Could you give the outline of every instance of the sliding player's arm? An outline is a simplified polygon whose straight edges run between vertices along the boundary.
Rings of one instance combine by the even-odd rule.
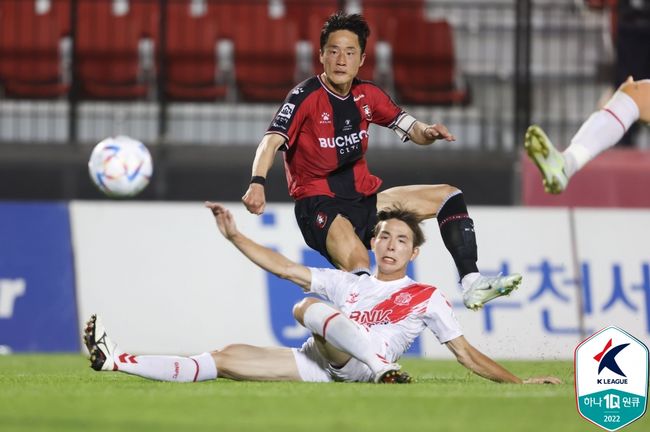
[[[265,270],[271,272],[279,277],[293,282],[301,287],[305,291],[309,291],[311,284],[311,271],[307,267],[292,261],[281,254],[263,246],[255,242],[238,231],[233,217],[229,210],[217,203],[207,202],[204,205],[211,210],[214,216],[219,229],[223,236],[231,242],[248,258],[254,263]]]
[[[516,376],[490,358],[485,355],[472,346],[462,335],[447,342],[447,346],[461,364],[476,374],[485,378],[496,382],[507,383],[542,384],[559,384],[562,382],[558,378],[550,376],[546,377],[534,377],[524,380]]]

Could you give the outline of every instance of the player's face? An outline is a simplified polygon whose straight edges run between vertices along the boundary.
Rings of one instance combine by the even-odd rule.
[[[409,262],[415,258],[419,252],[419,248],[413,247],[413,232],[405,222],[395,219],[380,222],[380,229],[377,235],[372,241],[372,245],[376,260],[378,269],[378,278],[381,280],[394,280],[403,277],[406,273],[406,268]]]
[[[346,95],[350,89],[352,81],[358,73],[360,67],[363,63],[365,56],[361,51],[358,36],[354,33],[348,30],[339,30],[331,33],[326,43],[320,53],[320,60],[323,65],[327,84],[336,92],[342,95]]]

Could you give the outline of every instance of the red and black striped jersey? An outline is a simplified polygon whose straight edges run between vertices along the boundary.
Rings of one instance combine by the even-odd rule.
[[[383,181],[370,173],[364,156],[368,146],[368,128],[370,123],[392,128],[403,112],[384,91],[371,82],[354,79],[349,95],[342,97],[331,92],[318,76],[303,81],[290,92],[274,118],[267,132],[282,135],[286,140],[283,151],[289,194],[295,199],[319,195],[351,199],[375,194]]]

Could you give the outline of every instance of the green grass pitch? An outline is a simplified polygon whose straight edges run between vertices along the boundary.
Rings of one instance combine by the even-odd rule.
[[[307,432],[388,431],[392,432],[413,431],[548,431],[553,432],[602,430],[579,416],[575,405],[572,362],[561,361],[527,362],[502,362],[518,376],[555,375],[564,380],[563,386],[495,384],[472,375],[453,361],[437,361],[407,358],[401,363],[418,381],[410,385],[271,383],[234,382],[225,380],[188,384],[154,382],[123,374],[93,372],[82,355],[0,355],[0,431],[157,431],[213,431],[217,432],[252,431],[296,431]],[[650,431],[650,422],[647,415],[622,430],[629,431]]]

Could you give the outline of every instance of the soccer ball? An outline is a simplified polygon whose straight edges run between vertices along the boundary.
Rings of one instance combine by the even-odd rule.
[[[108,137],[98,143],[93,150],[88,163],[90,177],[98,188],[109,197],[119,198],[135,196],[145,188],[149,182],[153,171],[153,165],[151,156],[147,148],[142,142],[126,136]]]

